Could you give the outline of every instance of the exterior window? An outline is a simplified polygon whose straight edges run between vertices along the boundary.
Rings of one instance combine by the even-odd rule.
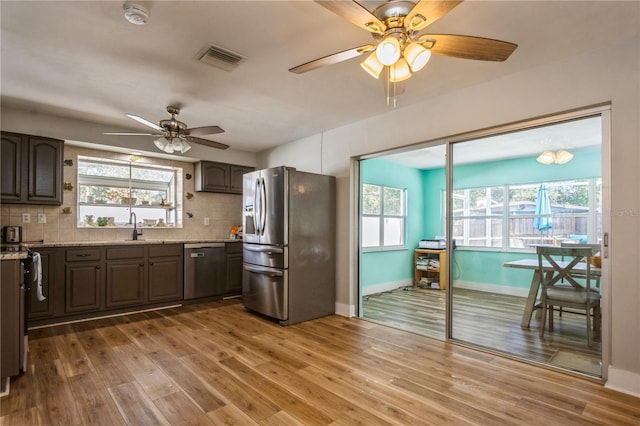
[[[78,180],[77,184],[78,194],[78,227],[124,226],[128,228],[130,213],[134,211],[139,226],[170,227],[181,226],[181,209],[177,209],[176,200],[180,200],[176,193],[179,187],[177,180],[183,174],[180,168],[143,164],[136,164],[131,162],[83,157],[78,157]]]
[[[601,232],[601,209],[600,204],[601,178],[577,180],[456,190],[453,194],[453,236],[457,246],[518,249],[530,247],[537,244],[558,244],[567,240],[584,243],[595,243]],[[547,210],[541,207],[541,195],[548,198]]]
[[[485,188],[467,189],[454,191],[453,216],[453,235],[457,245],[477,247],[501,247],[503,242],[502,218],[504,199],[504,190],[500,187],[489,187]]]
[[[367,249],[390,249],[405,248],[406,201],[406,190],[369,184],[362,184],[362,248]]]

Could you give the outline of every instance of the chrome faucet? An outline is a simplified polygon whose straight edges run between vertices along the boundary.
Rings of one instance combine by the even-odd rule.
[[[132,240],[138,240],[138,236],[143,234],[137,230],[137,217],[135,213],[136,212],[131,212],[130,215],[129,220],[129,224],[133,223],[133,231],[132,236]],[[132,221],[132,216],[133,218],[133,222]]]

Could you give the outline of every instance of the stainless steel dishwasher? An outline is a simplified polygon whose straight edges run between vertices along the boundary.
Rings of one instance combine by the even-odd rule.
[[[226,255],[224,243],[196,243],[196,244],[184,244],[184,299],[191,299],[216,296],[223,294],[225,289],[226,271]]]

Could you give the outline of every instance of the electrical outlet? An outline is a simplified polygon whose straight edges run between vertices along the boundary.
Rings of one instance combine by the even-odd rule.
[[[210,222],[208,217],[205,217],[204,220],[204,224],[205,226],[209,226]]]
[[[31,221],[31,217],[30,213],[22,213],[22,223],[30,223]]]
[[[42,213],[39,213],[37,219],[38,217],[38,222],[39,224],[43,224],[46,223],[46,214]]]

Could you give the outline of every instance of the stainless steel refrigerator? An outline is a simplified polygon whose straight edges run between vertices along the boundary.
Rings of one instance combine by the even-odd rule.
[[[243,230],[244,234],[243,257],[243,305],[249,310],[278,320],[284,326],[332,314],[335,310],[335,177],[303,172],[288,167],[277,167],[245,174],[243,180]]]

